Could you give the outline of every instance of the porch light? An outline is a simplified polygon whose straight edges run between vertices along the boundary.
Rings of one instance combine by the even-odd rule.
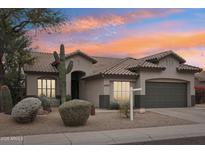
[[[137,91],[141,91],[143,89],[141,88],[137,88],[133,89],[133,87],[130,87],[130,120],[133,121],[133,117],[134,113],[132,112],[134,112],[133,105],[133,92]]]

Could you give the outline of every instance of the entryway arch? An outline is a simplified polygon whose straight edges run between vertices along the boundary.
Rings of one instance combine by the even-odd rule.
[[[82,77],[86,75],[87,74],[83,71],[73,71],[71,74],[71,95],[72,99],[79,99],[79,82]]]

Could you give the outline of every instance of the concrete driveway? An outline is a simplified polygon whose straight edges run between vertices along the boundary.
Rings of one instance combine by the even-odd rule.
[[[196,105],[195,107],[181,108],[163,108],[147,109],[153,112],[155,112],[161,114],[170,116],[179,118],[195,122],[205,124],[205,105]]]

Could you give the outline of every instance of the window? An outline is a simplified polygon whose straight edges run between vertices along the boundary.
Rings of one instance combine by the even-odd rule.
[[[114,89],[113,87],[114,93],[114,100],[115,100],[119,103],[125,103],[129,102],[129,98],[130,92],[129,94],[130,88],[130,82],[114,82]]]
[[[38,96],[43,95],[47,96],[48,97],[55,97],[56,89],[56,84],[54,79],[38,79]]]

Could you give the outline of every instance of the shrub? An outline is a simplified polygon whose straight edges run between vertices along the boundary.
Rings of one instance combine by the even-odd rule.
[[[74,100],[69,101],[62,104],[59,108],[59,110],[60,114],[65,126],[76,126],[85,125],[90,114],[91,110],[91,103],[88,102],[83,100],[74,99]]]
[[[17,103],[12,110],[12,113],[11,114],[14,119],[19,123],[27,123],[32,122],[35,118],[37,114],[38,110],[41,106],[41,101],[37,98],[31,97],[27,97],[29,98],[26,98]]]
[[[2,104],[3,112],[7,114],[11,114],[12,109],[13,107],[12,98],[9,88],[5,85],[1,87],[1,100]]]
[[[112,110],[118,110],[120,106],[119,105],[117,102],[111,102],[109,106],[109,109]]]
[[[43,110],[50,112],[52,111],[51,108],[51,103],[49,98],[44,95],[40,96],[39,99],[40,99],[42,104],[41,104],[43,108]]]
[[[97,114],[95,112],[95,107],[93,103],[91,106],[91,113],[89,114],[93,115]]]
[[[129,103],[123,103],[121,104],[120,105],[120,115],[122,115],[127,118],[129,118],[130,114],[130,107]]]
[[[66,95],[66,101],[68,101],[72,100],[72,97],[70,95]]]

